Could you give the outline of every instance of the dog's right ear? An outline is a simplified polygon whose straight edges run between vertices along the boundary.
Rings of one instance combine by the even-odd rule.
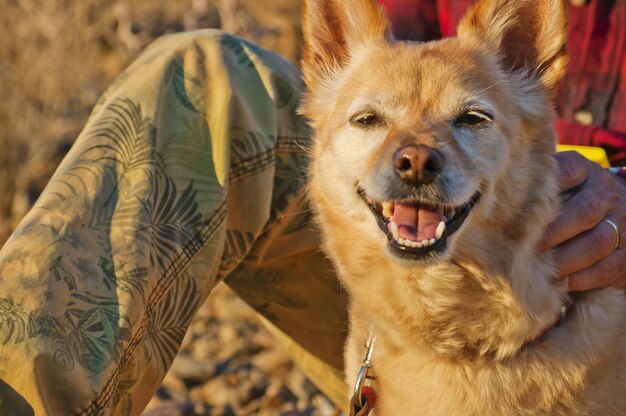
[[[309,89],[315,88],[321,81],[331,78],[349,62],[352,52],[360,43],[368,41],[382,41],[386,39],[391,39],[391,30],[389,21],[380,7],[374,0],[304,0],[302,23],[304,39],[304,48],[302,64],[305,81]]]

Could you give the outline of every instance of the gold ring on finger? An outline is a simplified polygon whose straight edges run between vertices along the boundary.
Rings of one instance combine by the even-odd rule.
[[[616,242],[614,248],[614,249],[618,248],[620,241],[620,236],[619,229],[616,223],[609,219],[606,218],[602,221],[608,224],[614,229],[616,236]]]

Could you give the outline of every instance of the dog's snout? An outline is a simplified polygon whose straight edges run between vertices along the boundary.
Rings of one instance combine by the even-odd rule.
[[[403,182],[415,186],[424,185],[433,182],[443,169],[445,162],[443,155],[435,149],[421,145],[411,145],[398,150],[393,157],[393,164],[396,171]]]

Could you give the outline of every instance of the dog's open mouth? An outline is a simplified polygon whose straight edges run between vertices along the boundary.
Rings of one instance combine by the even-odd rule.
[[[446,239],[459,229],[480,197],[480,192],[475,193],[466,204],[455,207],[444,205],[407,200],[378,202],[369,197],[363,190],[359,189],[359,194],[372,211],[381,230],[387,235],[392,253],[402,258],[416,260],[434,257],[446,250]]]

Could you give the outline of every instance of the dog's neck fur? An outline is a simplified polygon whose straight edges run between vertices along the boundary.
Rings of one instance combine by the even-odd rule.
[[[363,314],[358,318],[367,322],[377,334],[381,334],[398,346],[409,345],[429,349],[443,358],[465,359],[470,360],[503,358],[513,356],[525,342],[535,337],[552,321],[559,310],[561,295],[559,290],[549,284],[551,272],[540,254],[531,255],[531,250],[522,248],[514,256],[514,261],[491,265],[490,269],[485,268],[473,259],[452,260],[448,263],[408,272],[386,262],[362,275],[356,271],[343,279],[372,280],[372,285],[348,285],[355,307]],[[509,280],[514,281],[524,281],[523,285],[536,285],[532,293],[517,294],[509,284]],[[399,284],[378,286],[378,280],[371,278],[378,273],[397,280]],[[357,305],[360,299],[370,299],[362,305]],[[544,314],[534,314],[536,310],[549,311]],[[534,271],[532,277],[527,274],[530,268]],[[526,255],[519,253],[526,250]]]

